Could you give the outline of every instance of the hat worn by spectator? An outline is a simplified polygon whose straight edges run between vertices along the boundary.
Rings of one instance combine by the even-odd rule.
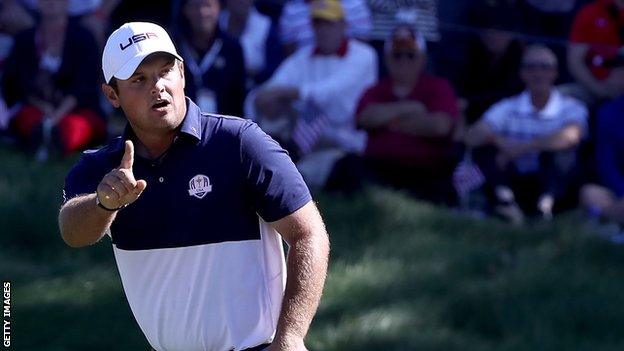
[[[109,83],[112,77],[123,80],[127,79],[133,74],[144,58],[153,53],[160,52],[167,53],[172,55],[181,61],[184,61],[177,52],[173,43],[167,32],[161,26],[147,22],[131,22],[123,25],[112,33],[107,40],[102,57],[102,68],[106,83]]]
[[[392,32],[385,44],[386,51],[394,53],[407,53],[426,52],[426,43],[423,36],[418,33],[409,25],[404,24],[396,27]]]
[[[311,18],[325,20],[334,22],[344,20],[345,17],[343,8],[339,0],[314,0],[311,4]]]

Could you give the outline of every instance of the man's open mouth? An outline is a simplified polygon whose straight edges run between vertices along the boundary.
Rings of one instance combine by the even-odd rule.
[[[167,107],[169,104],[169,102],[165,100],[163,100],[156,103],[152,106],[153,109],[157,109]]]

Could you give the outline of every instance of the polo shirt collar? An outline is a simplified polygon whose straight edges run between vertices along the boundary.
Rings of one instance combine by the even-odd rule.
[[[200,119],[201,112],[198,106],[187,97],[185,97],[187,106],[187,111],[185,117],[182,122],[179,131],[181,136],[186,136],[190,140],[196,144],[201,141],[202,129],[202,125]],[[136,138],[136,136],[130,124],[128,122],[121,137],[114,140],[110,151],[111,153],[122,152],[125,150],[125,140],[132,140]]]
[[[555,118],[558,114],[561,109],[562,101],[562,97],[560,92],[556,89],[551,89],[551,93],[547,103],[543,109],[539,110],[536,109],[531,100],[530,93],[527,91],[525,91],[520,95],[518,103],[518,108],[521,113],[529,114],[534,113],[538,114],[539,117],[544,118]]]
[[[202,131],[202,124],[200,120],[201,112],[199,107],[192,101],[186,96],[187,110],[186,115],[182,123],[180,128],[180,132],[193,138],[196,144],[201,141]]]

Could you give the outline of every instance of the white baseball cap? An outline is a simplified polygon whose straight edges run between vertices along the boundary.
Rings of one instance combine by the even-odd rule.
[[[128,79],[135,71],[145,57],[156,52],[161,52],[168,53],[183,61],[183,60],[177,52],[173,43],[167,32],[160,26],[156,24],[147,22],[130,22],[123,25],[112,33],[109,37],[104,48],[102,59],[102,69],[106,83],[109,83],[112,77],[124,80]]]

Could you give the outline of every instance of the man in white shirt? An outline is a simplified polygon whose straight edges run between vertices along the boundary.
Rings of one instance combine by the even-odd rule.
[[[336,162],[348,154],[362,154],[366,143],[366,134],[356,129],[354,113],[359,98],[366,88],[375,83],[377,75],[377,58],[373,49],[368,45],[353,39],[348,39],[345,34],[345,16],[340,2],[336,0],[316,0],[311,3],[311,15],[315,33],[315,45],[307,46],[300,49],[283,62],[272,77],[254,93],[250,94],[247,106],[256,110],[248,115],[257,117],[259,122],[267,132],[281,141],[283,145],[294,145],[288,150],[298,158],[297,165],[311,187],[324,187]]]
[[[566,189],[566,181],[575,163],[575,152],[587,128],[587,109],[581,102],[561,94],[554,88],[553,84],[557,76],[557,59],[551,50],[544,46],[535,45],[527,48],[523,57],[520,75],[526,86],[526,90],[520,94],[503,100],[490,107],[479,121],[466,132],[466,144],[470,147],[479,147],[475,152],[475,158],[485,173],[488,185],[487,190],[495,204],[495,210],[515,223],[521,223],[524,216],[516,201],[515,193],[528,193],[513,190],[527,184],[531,177],[538,185],[537,211],[545,218],[551,218],[555,199],[563,195]]]

